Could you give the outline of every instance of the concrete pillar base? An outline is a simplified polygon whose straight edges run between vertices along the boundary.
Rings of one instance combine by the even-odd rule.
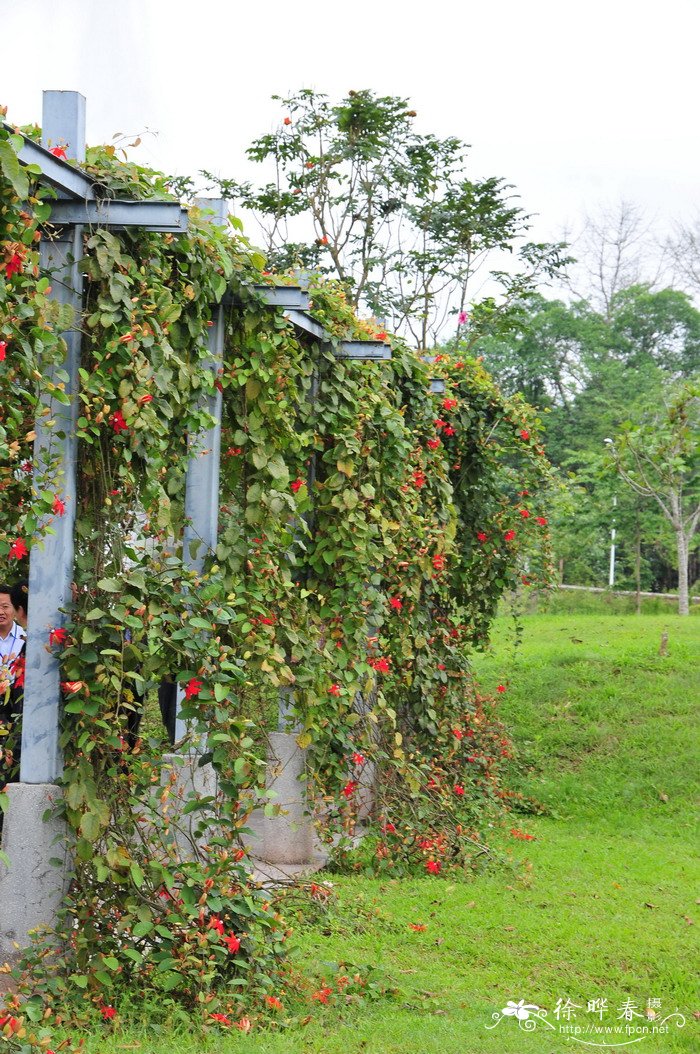
[[[369,761],[365,761],[357,777],[358,786],[356,794],[357,820],[361,822],[371,817],[374,811],[376,795],[377,773],[376,763]]]
[[[13,957],[30,943],[29,932],[40,927],[54,927],[57,913],[70,880],[71,863],[66,842],[66,826],[61,820],[52,815],[44,822],[44,815],[62,795],[61,789],[53,784],[14,783],[6,786],[9,802],[3,821],[2,848],[10,865],[0,862],[0,952],[3,957]],[[62,867],[48,863],[51,857],[63,860]]]
[[[182,860],[193,859],[198,848],[206,842],[207,838],[197,838],[197,828],[203,815],[197,810],[183,815],[183,810],[188,801],[197,798],[213,797],[217,794],[218,784],[216,773],[211,765],[199,766],[199,754],[182,755],[174,754],[165,754],[162,759],[161,782],[163,786],[170,784],[170,794],[163,804],[163,816],[171,822],[172,839]]]
[[[306,753],[298,746],[295,734],[276,732],[269,735],[267,788],[275,792],[273,803],[280,806],[283,811],[275,817],[264,817],[262,857],[265,861],[275,864],[309,864],[314,858],[314,826],[307,812]]]

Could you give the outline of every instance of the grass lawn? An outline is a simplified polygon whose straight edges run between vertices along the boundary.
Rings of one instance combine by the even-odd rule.
[[[607,999],[602,1025],[619,1026],[622,1003],[629,998],[642,1013],[649,999],[660,1000],[659,1019],[678,1009],[686,1016],[687,1025],[631,1043],[631,1050],[689,1053],[700,1050],[700,997],[697,986],[700,962],[700,871],[694,811],[700,766],[697,706],[700,695],[700,619],[663,615],[537,615],[526,617],[524,643],[514,659],[505,619],[497,626],[493,652],[478,658],[476,671],[485,690],[507,683],[501,711],[519,749],[511,784],[545,804],[547,816],[513,815],[503,829],[493,831],[492,844],[509,860],[466,882],[432,879],[391,881],[331,876],[338,899],[299,935],[301,962],[323,976],[323,963],[343,961],[379,967],[399,990],[397,995],[343,1010],[319,1007],[310,1023],[274,1033],[223,1035],[203,1042],[175,1032],[161,1037],[139,1029],[85,1037],[88,1054],[140,1051],[173,1054],[196,1051],[325,1054],[432,1052],[443,1054],[553,1054],[582,1045],[560,1030],[553,1013],[558,1000],[579,1004],[569,1025],[602,1024],[587,1008],[588,1000]],[[520,999],[548,1009],[554,1030],[541,1025],[528,1034],[509,1016],[488,1031],[494,1012]],[[587,1042],[614,1044],[639,1038],[640,1034],[579,1035]],[[535,836],[534,841],[520,841],[508,834],[512,825]],[[668,631],[668,656],[658,656],[662,631]],[[633,1016],[631,1027],[646,1023]],[[418,933],[409,924],[427,926]]]

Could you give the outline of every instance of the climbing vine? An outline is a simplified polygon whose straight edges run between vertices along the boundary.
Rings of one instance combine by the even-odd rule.
[[[469,677],[468,652],[485,644],[499,598],[519,585],[546,582],[550,569],[542,501],[550,480],[532,408],[502,396],[478,360],[444,357],[429,365],[401,342],[354,316],[338,283],[312,280],[312,313],[330,335],[328,343],[301,340],[282,311],[266,306],[259,286],[294,281],[293,275],[270,276],[234,218],[226,232],[194,205],[185,235],[86,229],[80,268],[85,280],[84,317],[73,321],[47,297],[51,275],[41,275],[36,244],[49,234],[50,207],[30,173],[15,164],[19,138],[0,132],[2,180],[0,248],[0,433],[3,497],[0,556],[8,575],[26,574],[27,554],[65,509],[65,495],[30,478],[33,421],[41,409],[48,363],[60,368],[63,332],[77,323],[82,331],[78,424],[80,452],[73,603],[62,626],[46,627],[46,646],[60,653],[63,692],[64,816],[76,866],[58,929],[32,951],[25,965],[51,1014],[70,1004],[75,1020],[114,1019],[126,989],[157,998],[164,1015],[181,1006],[213,1028],[265,1015],[289,980],[283,960],[289,931],[277,898],[251,881],[245,829],[253,809],[280,810],[265,789],[265,732],[275,725],[281,695],[287,728],[308,752],[312,809],[324,837],[338,845],[337,864],[433,874],[468,865],[486,851],[480,832],[484,817],[504,799],[498,764],[511,748],[488,699],[477,693]],[[198,575],[182,549],[187,458],[200,455],[211,418],[206,399],[219,390],[223,404],[218,545]],[[101,148],[89,150],[85,167],[108,193],[143,199],[168,195],[164,178]],[[173,755],[152,712],[159,686],[176,680],[188,733]],[[370,854],[345,856],[368,772],[379,774]],[[391,345],[391,361],[359,362],[338,358],[341,339],[380,339]],[[213,369],[207,339],[217,305],[225,303],[226,338],[223,364]],[[431,394],[431,376],[444,380],[444,394]]]

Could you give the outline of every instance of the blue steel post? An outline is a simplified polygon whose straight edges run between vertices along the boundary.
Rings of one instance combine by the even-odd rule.
[[[31,549],[29,572],[29,612],[20,779],[22,783],[53,783],[61,775],[62,763],[59,745],[60,681],[58,658],[47,649],[49,631],[63,622],[61,610],[70,602],[73,567],[73,539],[76,510],[77,416],[78,369],[80,358],[80,317],[82,301],[82,281],[77,265],[82,255],[82,226],[72,226],[57,230],[55,238],[43,240],[41,247],[41,268],[51,276],[52,299],[73,308],[75,328],[64,334],[67,350],[63,368],[68,376],[64,389],[71,401],[67,404],[59,403],[47,396],[35,425],[34,475],[37,480],[48,467],[52,473],[52,488],[65,502],[65,515],[54,517],[51,525],[54,533],[47,535],[42,545],[36,544]],[[85,159],[85,99],[77,92],[46,91],[43,95],[42,143],[45,147],[64,146],[68,158],[81,162]],[[46,380],[57,379],[55,367],[47,367],[43,373]]]
[[[216,550],[218,526],[222,399],[221,392],[214,386],[213,393],[201,396],[201,407],[213,417],[213,424],[195,436],[190,437],[185,500],[185,526],[183,534],[183,564],[201,574],[207,554]],[[208,365],[211,376],[215,381],[222,366],[225,328],[223,305],[214,308],[208,339],[210,357]],[[226,227],[228,214],[228,203],[223,199],[200,198],[195,202],[200,209],[213,213],[208,222]],[[183,689],[178,687],[176,730],[176,742],[187,733],[187,724],[178,716],[184,693]]]

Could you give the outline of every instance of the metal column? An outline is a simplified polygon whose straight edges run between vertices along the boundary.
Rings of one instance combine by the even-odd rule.
[[[200,406],[212,416],[214,423],[195,436],[190,437],[185,500],[185,526],[183,534],[183,564],[197,573],[202,572],[207,555],[216,550],[218,527],[222,394],[213,384],[213,394],[202,394]],[[210,357],[207,367],[213,383],[217,379],[219,370],[222,366],[225,328],[223,306],[218,305],[213,312],[213,324],[210,328],[208,338]],[[222,226],[227,225],[228,205],[227,200],[202,198],[196,201],[197,207],[211,212],[210,222]],[[176,740],[180,740],[187,732],[187,724],[178,716],[185,689],[178,685]]]
[[[46,396],[43,404],[50,411],[45,415],[39,414],[35,425],[34,478],[38,481],[47,470],[51,473],[51,487],[65,503],[65,515],[52,517],[52,533],[31,548],[29,571],[29,611],[20,782],[25,783],[52,783],[61,775],[62,765],[59,745],[60,679],[58,656],[47,649],[49,631],[64,621],[61,610],[70,602],[74,547],[73,537],[76,512],[77,414],[78,369],[80,358],[80,317],[82,301],[82,278],[76,266],[82,255],[82,226],[71,226],[56,231],[56,238],[43,240],[40,248],[42,269],[51,275],[52,299],[73,308],[76,328],[64,334],[67,350],[62,368],[69,376],[64,388],[71,401],[65,405]],[[45,91],[43,97],[42,141],[45,147],[63,145],[69,158],[82,162],[85,156],[85,98],[77,92]],[[48,382],[57,379],[55,366],[44,369],[44,377]]]

